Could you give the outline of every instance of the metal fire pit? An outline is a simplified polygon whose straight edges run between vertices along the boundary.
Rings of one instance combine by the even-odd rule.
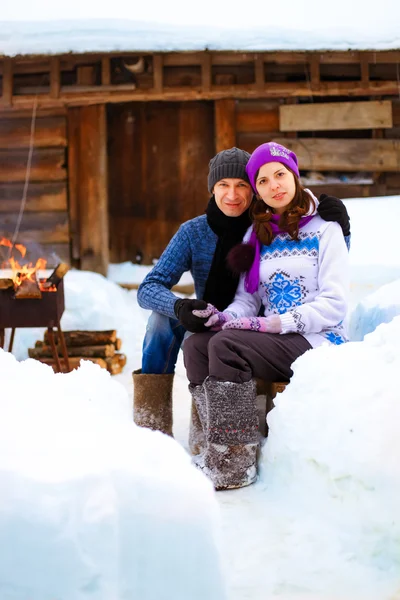
[[[49,339],[57,369],[61,372],[61,365],[54,337],[54,328],[58,329],[58,337],[64,361],[66,372],[70,371],[68,355],[64,337],[60,324],[61,317],[65,309],[63,280],[61,279],[57,287],[56,291],[43,291],[41,299],[20,298],[15,298],[13,289],[0,290],[0,347],[4,347],[4,337],[6,328],[12,328],[8,351],[11,352],[12,350],[16,328],[47,327]]]

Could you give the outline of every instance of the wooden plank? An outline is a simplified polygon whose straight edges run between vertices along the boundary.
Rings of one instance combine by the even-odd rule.
[[[17,109],[14,107],[10,108],[2,108],[0,111],[0,119],[14,120],[23,119],[32,119],[32,109]],[[37,120],[43,117],[57,117],[66,116],[67,111],[66,107],[62,105],[58,105],[51,108],[42,108],[37,110],[37,114],[36,116]]]
[[[60,181],[65,180],[66,176],[65,161],[65,149],[40,149],[34,150],[32,158],[32,164],[30,174],[30,181]],[[0,151],[0,182],[25,182],[28,154],[28,149],[24,150],[20,150]]]
[[[91,86],[95,84],[95,80],[96,76],[95,67],[92,65],[85,65],[77,67],[77,82],[78,86]]]
[[[153,88],[156,93],[163,93],[163,54],[155,54],[153,58],[153,77],[154,83]]]
[[[349,102],[287,105],[281,105],[279,109],[281,131],[312,131],[385,128],[392,128],[393,124],[392,115],[392,103],[388,100],[385,101]]]
[[[80,129],[80,108],[70,108],[68,111],[67,121],[68,127],[68,181],[69,203],[70,232],[71,240],[71,253],[72,259],[77,265],[80,258],[80,232],[79,209],[79,169],[80,157],[79,155],[80,141],[79,133]]]
[[[310,56],[309,60],[310,70],[310,77],[312,90],[318,90],[320,85],[320,62],[319,55],[314,53]]]
[[[202,88],[203,92],[207,92],[211,89],[212,83],[212,67],[211,56],[208,52],[203,55],[202,59],[201,70],[201,76]]]
[[[179,151],[178,155],[179,167],[179,185],[176,203],[177,209],[172,218],[185,221],[193,217],[193,213],[202,214],[207,204],[209,197],[207,190],[208,163],[214,152],[214,137],[213,108],[209,103],[204,102],[182,103],[179,109]]]
[[[25,213],[20,225],[19,242],[25,244],[26,242],[49,243],[64,243],[69,241],[69,229],[68,216],[67,212],[37,213]],[[0,235],[12,239],[18,218],[18,213],[0,213]]]
[[[93,271],[106,275],[109,261],[108,201],[107,188],[107,145],[106,122],[106,109],[104,105],[80,108],[79,149],[79,210],[80,232],[80,265],[82,269]]]
[[[228,99],[216,100],[214,107],[215,133],[215,146],[216,152],[236,146],[236,129],[235,106],[235,101],[232,97]]]
[[[274,140],[288,147],[296,153],[298,157],[300,169],[305,170],[374,171],[398,171],[400,162],[400,140],[381,140],[308,138],[292,139],[279,138]]]
[[[264,58],[262,54],[257,54],[255,58],[255,62],[254,66],[255,70],[255,85],[256,89],[263,89],[265,82],[265,81]]]
[[[66,119],[62,116],[56,116],[54,117],[37,117],[35,124],[35,130],[33,140],[34,148],[47,147],[58,147],[67,145],[66,126]],[[30,144],[30,133],[32,116],[26,118],[10,119],[4,116],[0,112],[0,149],[23,148],[29,148]]]
[[[1,102],[3,106],[7,107],[12,105],[13,89],[13,66],[11,58],[5,58],[3,61],[3,65],[2,78],[3,76],[2,85],[2,93]]]
[[[111,83],[110,61],[110,59],[107,55],[102,58],[101,65],[101,77],[102,85],[110,85]]]
[[[59,98],[61,85],[60,62],[59,57],[52,57],[50,60],[50,96],[53,98]]]
[[[294,97],[310,97],[310,88],[307,83],[277,82],[266,82],[263,90],[256,90],[253,84],[242,84],[223,86],[214,86],[207,92],[187,86],[179,88],[166,88],[161,92],[157,92],[153,89],[142,90],[133,85],[117,85],[109,86],[104,90],[102,86],[94,86],[83,92],[81,88],[77,87],[72,90],[69,86],[63,86],[58,100],[45,96],[37,97],[38,106],[40,110],[67,107],[90,106],[100,104],[120,103],[125,102],[215,100],[234,97],[238,99],[263,99]],[[368,87],[364,86],[359,79],[354,81],[322,81],[318,90],[313,90],[313,96],[324,97],[347,96],[351,97],[364,96],[398,96],[398,81],[371,81]],[[34,105],[36,96],[27,94],[23,96],[13,96],[13,105],[19,110],[30,110]],[[5,110],[0,101],[0,113]]]
[[[369,83],[369,67],[368,56],[364,55],[361,53],[360,59],[361,77],[361,83],[366,87],[368,87]]]
[[[274,132],[279,131],[279,111],[278,106],[274,109],[266,110],[253,110],[248,112],[240,111],[236,111],[236,130],[238,134],[241,133],[257,132],[262,133]]]
[[[67,211],[67,191],[66,182],[44,183],[35,183],[31,182],[28,187],[26,203],[24,212]],[[0,183],[0,212],[18,212],[23,195],[24,183]]]

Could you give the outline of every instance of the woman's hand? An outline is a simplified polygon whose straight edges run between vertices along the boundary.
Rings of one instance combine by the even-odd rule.
[[[223,330],[234,329],[250,330],[252,331],[272,333],[279,334],[282,330],[281,320],[279,315],[271,315],[267,317],[244,317],[231,320],[225,323],[222,328]]]
[[[220,331],[224,325],[230,321],[234,318],[230,313],[217,311],[219,310],[211,304],[208,304],[206,309],[202,310],[194,310],[193,313],[196,317],[207,318],[209,319],[204,323],[205,326],[210,328],[211,331]]]

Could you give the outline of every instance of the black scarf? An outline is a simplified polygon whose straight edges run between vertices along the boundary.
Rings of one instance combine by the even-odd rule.
[[[240,217],[228,217],[217,206],[213,195],[209,202],[206,212],[208,224],[212,230],[218,237],[216,248],[208,277],[206,283],[203,299],[207,302],[212,304],[222,312],[232,301],[235,295],[239,280],[239,276],[232,273],[226,263],[226,258],[229,251],[236,245],[241,242],[247,229],[251,223],[248,208]]]

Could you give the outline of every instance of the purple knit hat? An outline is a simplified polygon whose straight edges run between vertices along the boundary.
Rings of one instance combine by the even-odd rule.
[[[300,178],[297,158],[296,154],[292,151],[281,145],[274,142],[268,142],[257,147],[251,155],[246,167],[246,171],[254,191],[257,193],[255,180],[257,172],[264,164],[272,162],[278,162],[288,167]]]

